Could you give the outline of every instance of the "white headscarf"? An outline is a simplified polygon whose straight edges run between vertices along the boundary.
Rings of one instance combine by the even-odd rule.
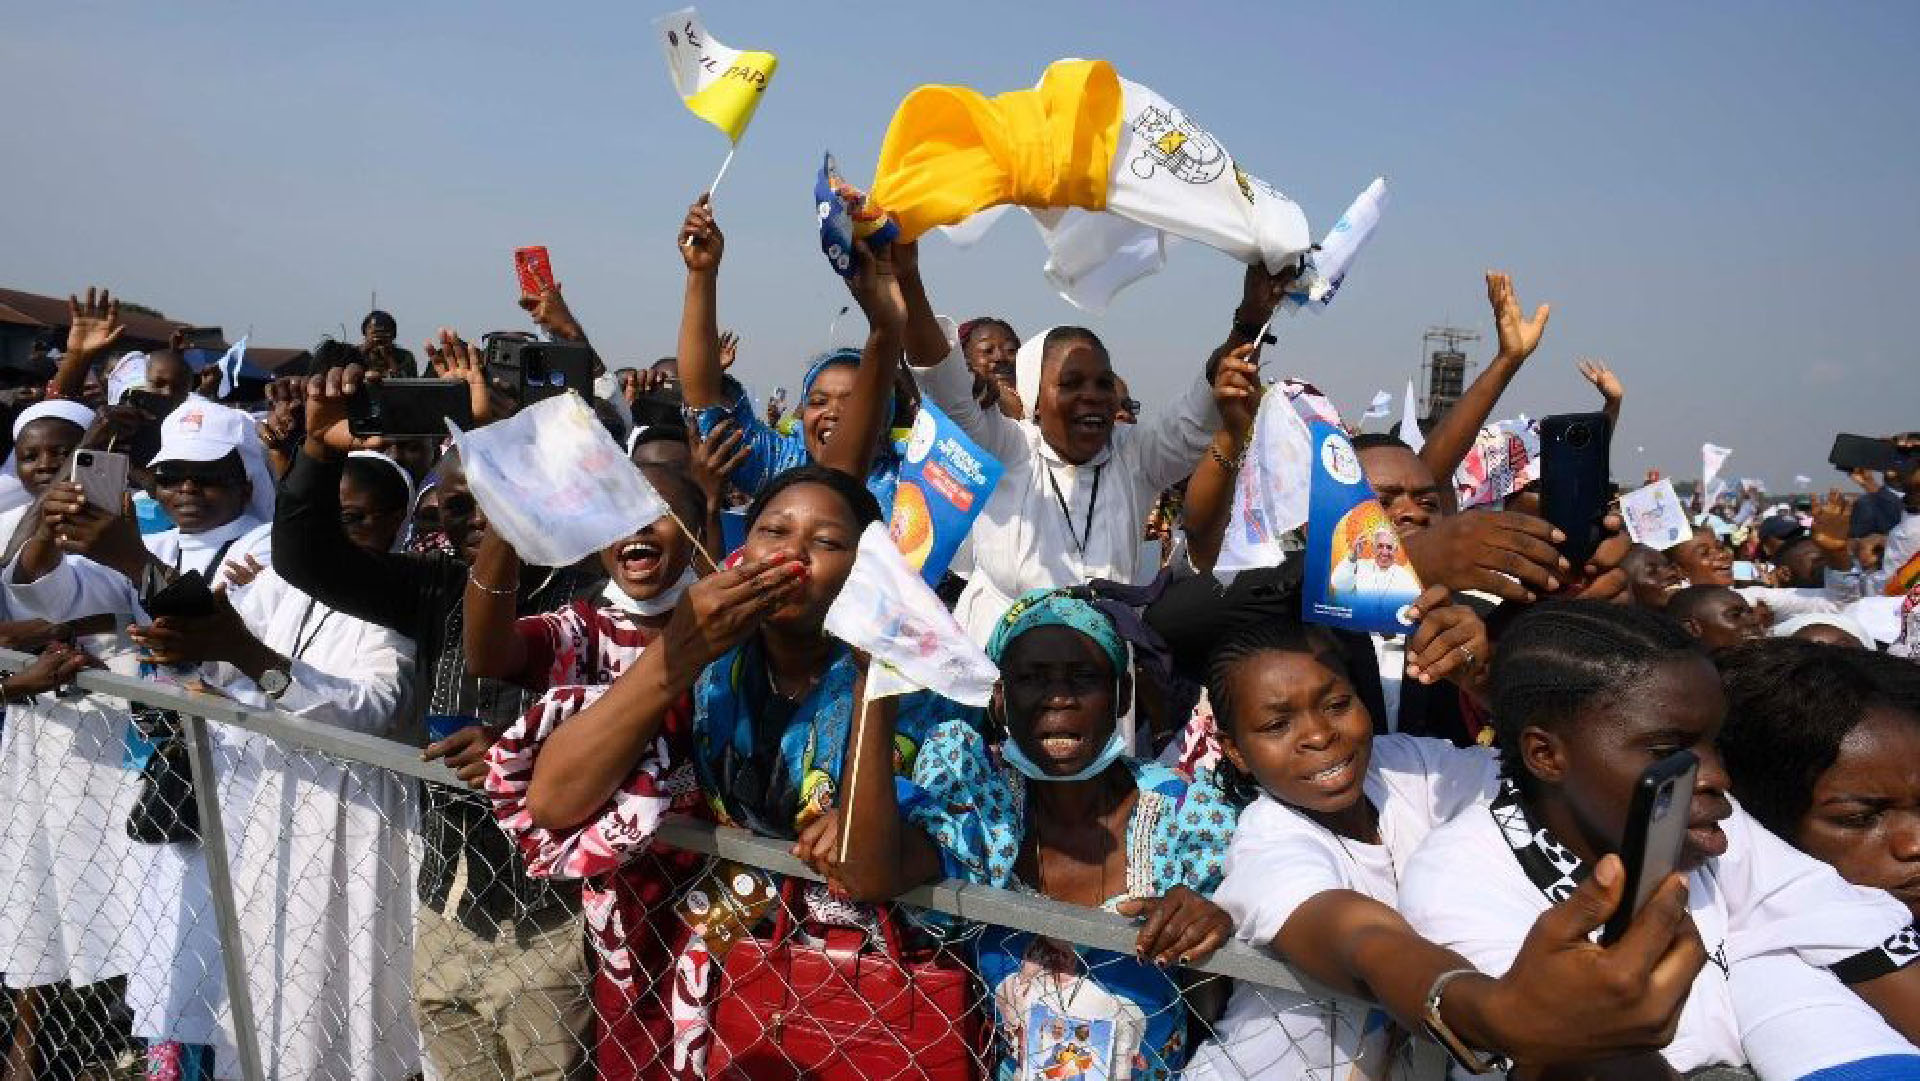
[[[407,495],[403,505],[403,519],[398,530],[391,550],[397,552],[405,550],[412,537],[414,519],[420,495],[409,471],[394,459],[386,454],[369,450],[356,450],[349,453],[348,458],[370,459],[382,462],[391,467],[402,480]]]
[[[1059,329],[1057,325],[1049,327],[1027,339],[1018,349],[1015,359],[1015,374],[1016,388],[1028,421],[1038,425],[1038,406],[1043,358],[1046,340],[1050,334]]]
[[[1792,637],[1800,630],[1809,626],[1825,626],[1840,630],[1856,639],[1864,649],[1873,650],[1877,648],[1873,637],[1858,620],[1846,615],[1834,613],[1808,613],[1787,618],[1776,624],[1771,630],[1771,636],[1778,638]]]
[[[61,419],[77,425],[84,431],[90,429],[95,419],[95,411],[79,402],[66,399],[52,399],[36,403],[21,411],[13,423],[12,432],[15,443],[29,424],[42,419]],[[0,469],[0,514],[30,503],[33,499],[19,479],[17,453],[11,450]]]

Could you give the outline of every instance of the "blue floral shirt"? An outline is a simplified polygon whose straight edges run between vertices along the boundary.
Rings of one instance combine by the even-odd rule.
[[[987,927],[976,940],[976,968],[994,1004],[997,1081],[1017,1081],[1025,1070],[1079,1062],[1106,1063],[1106,1076],[1120,1076],[1119,1063],[1130,1063],[1132,1078],[1150,1081],[1176,1076],[1187,1057],[1187,1011],[1174,975],[1126,954],[1081,947],[1005,928]],[[1026,829],[1026,779],[994,761],[980,732],[962,722],[935,727],[921,746],[902,811],[938,845],[947,876],[965,881],[1034,893],[1014,872]],[[1180,885],[1209,896],[1221,881],[1225,853],[1237,814],[1217,787],[1191,781],[1149,760],[1126,760],[1140,791],[1127,830],[1127,888],[1102,906],[1110,911],[1127,899],[1157,897]]]

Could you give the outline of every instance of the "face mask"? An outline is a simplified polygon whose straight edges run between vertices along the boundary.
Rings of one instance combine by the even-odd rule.
[[[674,584],[653,598],[637,599],[627,595],[613,580],[607,583],[602,594],[603,599],[621,610],[644,617],[652,617],[671,611],[677,604],[687,588],[698,579],[692,568],[688,567]]]
[[[1109,767],[1125,751],[1125,742],[1117,726],[1106,745],[1090,764],[1075,773],[1067,775],[1054,775],[1046,773],[1040,766],[1030,760],[1020,748],[1015,738],[1010,736],[1000,745],[1003,761],[1029,780],[1043,782],[1079,782],[1097,775]]]

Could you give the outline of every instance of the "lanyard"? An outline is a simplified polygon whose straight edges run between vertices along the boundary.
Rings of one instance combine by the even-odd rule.
[[[1049,467],[1043,461],[1040,466],[1045,473],[1051,490],[1064,518],[1071,538],[1080,556],[1085,559],[1086,549],[1091,540],[1092,521],[1099,493],[1102,474],[1106,463],[1095,467],[1089,501],[1085,516],[1084,535],[1075,532],[1068,504]]]

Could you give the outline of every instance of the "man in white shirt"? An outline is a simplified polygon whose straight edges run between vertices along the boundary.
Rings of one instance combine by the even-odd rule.
[[[1332,592],[1344,603],[1358,604],[1383,598],[1406,597],[1409,601],[1420,593],[1420,586],[1411,569],[1396,561],[1400,543],[1392,528],[1382,525],[1367,536],[1356,537],[1346,560],[1336,566],[1331,577]],[[1369,538],[1373,546],[1372,558],[1363,559]]]

